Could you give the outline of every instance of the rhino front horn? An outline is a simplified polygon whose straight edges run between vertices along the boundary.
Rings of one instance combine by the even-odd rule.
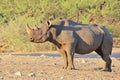
[[[30,34],[32,30],[27,23],[26,30],[28,34]]]

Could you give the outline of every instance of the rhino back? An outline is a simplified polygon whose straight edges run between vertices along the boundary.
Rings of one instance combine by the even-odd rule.
[[[72,21],[72,20],[60,19],[61,20],[57,20],[51,21],[52,26],[53,25],[57,25],[68,26],[78,25],[79,23]]]

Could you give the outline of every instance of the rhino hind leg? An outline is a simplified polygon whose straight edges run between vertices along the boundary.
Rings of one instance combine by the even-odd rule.
[[[111,64],[112,60],[110,59],[109,54],[100,48],[96,49],[98,50],[94,50],[97,52],[97,55],[98,53],[105,62],[105,64],[102,70],[111,72],[112,71],[111,68]]]
[[[105,69],[103,70],[111,72],[112,71],[111,68],[111,64],[112,60],[110,59],[109,55],[105,54],[103,57],[103,60],[106,62]]]

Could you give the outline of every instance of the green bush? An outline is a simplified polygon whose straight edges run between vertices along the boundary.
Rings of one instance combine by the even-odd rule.
[[[0,33],[1,31],[0,37],[0,41],[1,41],[7,45],[7,49],[14,51],[32,51],[32,52],[44,50],[56,50],[55,46],[49,43],[42,44],[38,44],[30,43],[27,39],[27,35],[25,30],[26,24],[29,24],[32,28],[36,23],[36,25],[40,25],[41,20],[42,21],[44,22],[50,19],[54,20],[57,19],[61,18],[70,19],[80,22],[80,23],[93,24],[103,25],[107,27],[111,34],[115,35],[120,36],[120,13],[120,4],[119,0],[22,0],[24,1],[18,0],[1,0],[0,3]]]

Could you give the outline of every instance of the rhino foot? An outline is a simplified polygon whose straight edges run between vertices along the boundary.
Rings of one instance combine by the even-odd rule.
[[[104,68],[100,70],[103,70],[101,71],[112,72],[112,70],[108,68]]]
[[[67,66],[63,66],[62,69],[67,69]]]
[[[112,70],[107,68],[105,69],[101,69],[104,71],[112,72]]]
[[[94,69],[97,70],[109,72],[112,72],[112,70],[107,68],[103,68],[101,67],[99,68]]]
[[[69,67],[68,65],[67,70],[75,70],[75,67]]]

